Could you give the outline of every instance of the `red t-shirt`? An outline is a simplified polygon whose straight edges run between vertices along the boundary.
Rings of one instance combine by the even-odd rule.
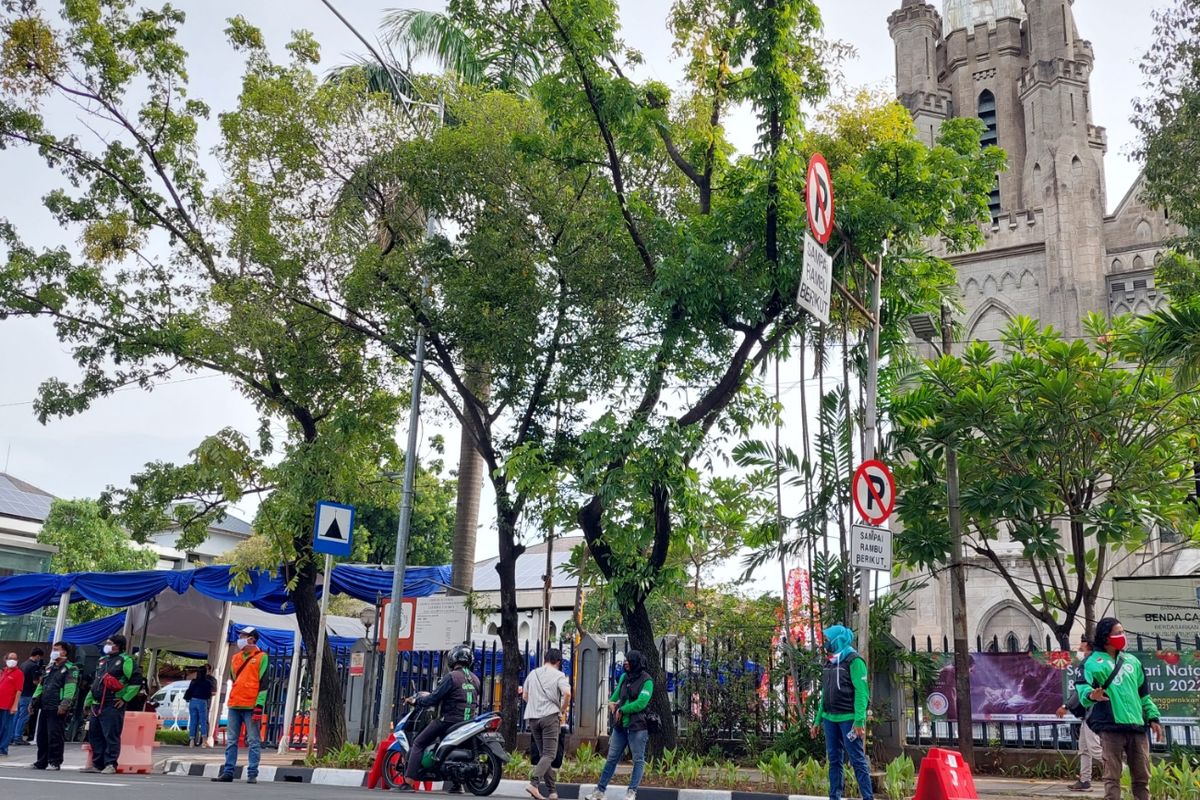
[[[4,668],[0,673],[0,710],[8,711],[12,709],[23,687],[24,681],[24,674],[19,668]]]

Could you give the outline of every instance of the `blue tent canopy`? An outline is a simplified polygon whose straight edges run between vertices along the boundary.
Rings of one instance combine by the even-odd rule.
[[[123,611],[110,616],[76,625],[65,629],[63,633],[63,640],[79,645],[95,645],[103,642],[114,634],[120,632],[124,626],[127,613]]]
[[[294,632],[288,629],[283,629],[255,627],[258,637],[257,646],[270,654],[278,656],[289,656],[293,654],[294,644]],[[334,651],[351,648],[359,639],[352,637],[330,636],[326,637],[328,644]],[[236,642],[240,629],[247,626],[231,623],[228,632],[228,641],[232,643]]]
[[[183,595],[191,588],[218,601],[249,603],[263,611],[278,614],[292,613],[294,609],[288,599],[283,575],[261,570],[249,572],[247,585],[231,588],[232,575],[230,566],[208,566],[189,570],[151,570],[110,573],[28,574],[0,578],[0,613],[15,615],[27,614],[57,603],[64,592],[71,590],[71,603],[85,600],[109,607],[126,607],[142,603],[167,590]],[[391,597],[391,574],[390,570],[348,565],[336,565],[330,580],[332,591],[374,604],[378,596]],[[450,582],[450,566],[411,567],[405,572],[404,597],[422,597],[431,595]]]

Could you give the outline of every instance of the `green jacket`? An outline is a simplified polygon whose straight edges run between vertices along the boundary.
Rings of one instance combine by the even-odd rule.
[[[35,690],[33,697],[39,700],[42,708],[58,707],[63,712],[73,709],[79,680],[79,667],[70,661],[66,661],[61,664],[52,664],[47,667],[41,681]]]
[[[85,698],[85,707],[100,703],[100,698],[105,696],[102,686],[103,677],[107,673],[111,673],[125,684],[124,688],[114,693],[113,698],[127,703],[135,697],[140,689],[138,685],[131,683],[136,667],[134,659],[125,653],[119,653],[113,656],[103,656],[99,661],[92,686],[92,690],[88,692]]]
[[[1115,666],[1115,660],[1105,652],[1094,652],[1084,664],[1084,683],[1075,685],[1081,704],[1090,711],[1086,722],[1094,732],[1144,732],[1148,724],[1159,719],[1160,713],[1149,693],[1146,679],[1140,660],[1134,656],[1123,653],[1120,657],[1120,672],[1105,691],[1109,700],[1096,702],[1089,696],[1094,687],[1102,687],[1112,673]]]
[[[857,727],[866,727],[870,689],[868,685],[868,672],[866,662],[861,657],[853,660],[850,665],[850,674],[854,689],[854,712],[839,714],[824,712],[824,691],[819,692],[816,717],[813,725],[821,725],[824,719],[833,722],[852,722]]]
[[[617,707],[621,714],[621,727],[629,727],[633,715],[645,710],[649,704],[653,694],[654,686],[652,678],[646,677],[637,696]],[[627,676],[623,672],[610,699],[610,703],[618,703],[621,697],[622,689]]]

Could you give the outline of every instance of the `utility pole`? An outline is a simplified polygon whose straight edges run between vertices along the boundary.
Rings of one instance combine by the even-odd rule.
[[[963,553],[957,456],[953,441],[946,441],[945,448],[948,513],[952,544],[951,587],[952,622],[956,684],[956,705],[959,749],[964,761],[974,769],[973,746],[973,726],[970,687],[968,641]],[[952,314],[949,303],[943,302],[941,312],[942,355],[953,355]]]
[[[866,403],[864,425],[863,458],[866,462],[875,458],[875,446],[877,438],[878,392],[878,372],[881,306],[881,288],[883,264],[888,251],[888,242],[885,238],[879,257],[874,266],[870,312],[871,327],[868,342],[868,358],[865,394]],[[871,585],[872,579],[870,570],[860,568],[859,643],[859,652],[865,662],[869,664],[870,641],[869,622]]]

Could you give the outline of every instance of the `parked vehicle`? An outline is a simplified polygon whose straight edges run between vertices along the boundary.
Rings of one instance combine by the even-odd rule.
[[[190,718],[188,702],[183,699],[190,682],[186,680],[180,680],[169,683],[158,690],[147,702],[156,706],[156,712],[162,727],[169,730],[187,730]],[[223,707],[217,727],[224,727],[227,723],[227,707]]]
[[[421,781],[437,782],[446,781],[459,784],[476,796],[488,796],[495,792],[502,778],[503,766],[511,758],[504,749],[502,737],[498,732],[501,720],[499,713],[489,712],[452,727],[444,737],[426,750],[423,759]],[[411,706],[409,711],[395,724],[393,741],[386,754],[382,770],[384,779],[389,788],[396,788],[403,783],[405,768],[410,750],[410,724],[414,721],[419,710]]]

